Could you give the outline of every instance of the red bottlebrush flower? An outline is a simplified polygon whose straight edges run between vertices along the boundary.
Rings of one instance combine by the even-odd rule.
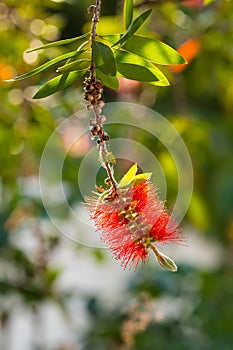
[[[134,265],[136,269],[140,261],[144,265],[148,258],[150,247],[154,251],[161,266],[165,268],[166,259],[169,259],[169,264],[168,269],[172,270],[171,265],[171,260],[158,252],[154,245],[158,242],[160,243],[181,241],[182,239],[179,229],[172,216],[167,210],[163,202],[159,199],[156,187],[147,180],[135,180],[130,183],[130,188],[117,188],[117,195],[113,198],[107,196],[108,192],[100,197],[87,199],[91,219],[94,220],[97,231],[101,231],[101,240],[106,243],[117,259],[121,260],[121,264],[125,269],[128,265],[130,268]],[[161,265],[161,258],[163,263]]]

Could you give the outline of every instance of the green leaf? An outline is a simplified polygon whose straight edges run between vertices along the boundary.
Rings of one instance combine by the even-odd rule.
[[[115,60],[112,49],[108,46],[101,42],[93,41],[92,46],[93,54],[93,58],[96,65],[103,73],[108,75],[115,76],[116,74],[116,65]]]
[[[160,41],[142,36],[137,36],[135,35],[128,41],[124,44],[122,48],[127,51],[131,52],[152,62],[159,64],[165,65],[178,64],[183,64],[187,61],[175,50],[169,46],[165,44]]]
[[[113,46],[117,45],[121,45],[124,43],[133,36],[133,35],[142,25],[146,20],[151,13],[152,11],[152,9],[150,9],[145,11],[136,18],[128,28],[127,30],[121,37]]]
[[[150,180],[150,179],[152,175],[152,173],[140,173],[142,174],[138,174],[134,176],[133,181],[149,180]]]
[[[61,46],[73,43],[81,40],[86,38],[90,36],[90,32],[89,32],[85,34],[84,35],[68,39],[58,41],[46,44],[26,51],[28,52],[26,53],[31,53],[31,52],[43,49],[51,48],[52,47]]]
[[[62,66],[57,68],[57,71],[61,73],[72,72],[72,71],[76,71],[89,68],[91,60],[85,58],[83,59],[79,59],[72,62],[66,64]]]
[[[113,46],[114,46],[117,41],[124,35],[122,34],[111,34],[107,35],[101,35],[97,37],[100,38]]]
[[[128,79],[146,82],[159,86],[166,86],[170,85],[166,77],[160,70],[160,69],[144,59],[138,56],[128,52],[120,50],[117,50],[116,54],[117,70],[119,74]]]
[[[51,284],[58,278],[62,271],[62,269],[60,268],[51,268],[47,270],[46,270],[43,277],[46,283]]]
[[[132,21],[133,15],[133,0],[125,0],[124,3],[124,19],[125,27],[127,30],[130,25]]]
[[[121,48],[127,51],[135,54],[149,61],[162,65],[183,64],[188,63],[176,50],[164,43],[158,40],[141,36],[133,35],[128,41],[124,43]],[[118,35],[110,35],[102,37],[103,39],[112,44],[121,37]]]
[[[137,163],[135,163],[127,172],[120,181],[118,185],[119,188],[124,187],[130,184],[133,180],[136,174],[137,170]]]
[[[169,86],[170,84],[166,78],[160,70],[156,67],[153,68],[153,69],[133,64],[124,63],[120,63],[118,64],[117,65],[117,69],[120,75],[125,78],[138,81],[145,82],[158,86]]]
[[[207,6],[211,4],[214,0],[204,0],[204,5]]]
[[[62,74],[54,78],[53,78],[44,84],[37,92],[33,97],[34,99],[38,99],[46,97],[51,95],[69,86],[76,81],[77,78],[84,75],[87,71],[87,69],[86,69],[75,72],[74,72]]]
[[[105,86],[111,89],[116,90],[119,88],[119,84],[118,80],[116,76],[107,75],[105,74],[97,68],[96,71],[97,78],[100,79]]]
[[[51,60],[29,72],[11,79],[9,80],[7,80],[7,82],[12,81],[16,81],[28,78],[40,73],[56,65],[60,62],[76,56],[79,55],[83,51],[78,51],[76,50],[62,55],[55,58]]]

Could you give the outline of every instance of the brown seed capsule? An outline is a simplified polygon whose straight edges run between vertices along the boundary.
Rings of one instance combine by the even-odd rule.
[[[90,84],[88,84],[84,87],[84,91],[86,92],[90,92],[94,90],[94,88],[95,90],[94,85]]]
[[[85,100],[86,100],[90,102],[93,101],[94,97],[90,94],[85,94],[85,98],[84,96]]]
[[[96,80],[95,84],[95,88],[98,89],[103,87],[103,85],[101,81],[102,80]]]
[[[96,9],[96,6],[94,5],[90,5],[92,6],[89,6],[88,10],[87,8],[88,13],[95,13]]]
[[[100,94],[96,94],[95,97],[97,100],[101,99],[102,95],[99,93]]]
[[[104,132],[102,138],[103,141],[109,141],[110,139],[110,138],[107,132]]]
[[[97,124],[97,125],[92,126],[90,129],[91,132],[93,136],[98,136],[102,129],[100,125]]]

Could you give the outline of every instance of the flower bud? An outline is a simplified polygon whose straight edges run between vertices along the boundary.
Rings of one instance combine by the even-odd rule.
[[[95,105],[95,109],[94,107],[95,111],[95,112],[98,116],[101,112],[101,109],[99,105]]]
[[[163,269],[168,270],[174,272],[178,271],[177,270],[177,267],[175,263],[172,259],[158,251],[157,252],[156,257],[159,264],[162,268]]]
[[[102,114],[99,118],[100,125],[101,124],[102,124],[106,121],[106,117],[103,115]]]
[[[96,125],[96,119],[92,118],[91,120],[90,118],[90,125]],[[92,107],[94,106],[92,105],[91,105]]]
[[[177,267],[174,261],[170,258],[160,252],[152,245],[151,247],[156,256],[158,262],[161,268],[174,272],[178,271],[177,270]]]
[[[105,104],[103,100],[100,100],[99,103],[100,108],[103,108]]]

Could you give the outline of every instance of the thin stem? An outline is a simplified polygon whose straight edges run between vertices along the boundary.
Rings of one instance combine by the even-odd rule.
[[[95,41],[97,34],[96,30],[98,22],[99,22],[100,13],[101,7],[101,0],[96,0],[96,4],[94,7],[94,12],[92,20],[91,38],[92,44],[94,40]],[[96,76],[95,67],[95,63],[93,58],[93,54],[92,54],[90,70],[90,77],[94,79]]]
[[[96,31],[97,24],[99,21],[101,6],[101,0],[96,0],[95,12],[94,13],[92,21],[93,25],[92,23],[92,41],[94,41],[96,37],[97,34]]]
[[[152,249],[156,256],[160,255],[159,254],[159,253],[156,247],[152,244],[150,246],[151,250]]]
[[[105,162],[105,168],[108,174],[110,181],[111,182],[113,191],[116,196],[117,194],[117,185],[113,176],[113,174],[109,164],[109,162]]]

